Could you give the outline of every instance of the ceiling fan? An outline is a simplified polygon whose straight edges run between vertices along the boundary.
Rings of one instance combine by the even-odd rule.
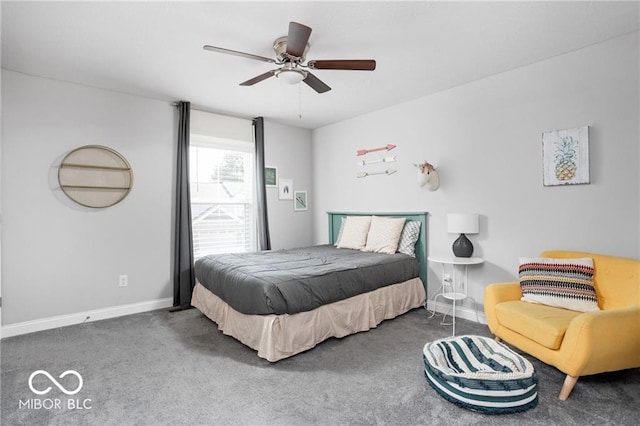
[[[312,29],[300,23],[290,22],[287,36],[279,37],[274,41],[273,46],[276,55],[275,59],[204,44],[203,49],[210,51],[238,56],[275,64],[281,67],[266,72],[239,84],[243,86],[251,86],[268,78],[275,76],[290,84],[296,84],[302,81],[319,93],[324,93],[332,89],[308,70],[345,70],[374,71],[376,66],[376,61],[371,59],[363,60],[310,60],[305,64],[305,56],[309,47],[308,42]]]

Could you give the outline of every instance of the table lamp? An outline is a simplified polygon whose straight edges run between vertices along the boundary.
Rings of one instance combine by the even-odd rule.
[[[465,234],[477,234],[479,231],[479,216],[476,214],[468,214],[455,213],[447,215],[448,233],[457,233],[461,235],[454,241],[452,246],[453,252],[456,257],[463,257],[467,258],[472,256],[473,252],[473,246],[470,240],[466,236]]]

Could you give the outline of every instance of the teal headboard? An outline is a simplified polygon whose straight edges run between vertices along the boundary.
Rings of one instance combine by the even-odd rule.
[[[420,263],[420,277],[425,287],[426,292],[427,288],[427,212],[410,212],[388,213],[342,212],[328,212],[329,226],[329,244],[335,244],[343,218],[347,216],[369,216],[373,215],[380,216],[405,217],[407,221],[417,221],[421,222],[420,233],[419,238],[416,244],[416,257]]]

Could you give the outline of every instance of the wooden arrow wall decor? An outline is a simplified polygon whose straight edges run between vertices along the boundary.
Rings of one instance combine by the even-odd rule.
[[[389,151],[395,148],[397,146],[392,144],[388,144],[385,146],[376,148],[368,149],[362,149],[357,151],[357,155],[360,156],[373,152],[385,150]]]
[[[369,172],[358,172],[357,177],[360,178],[364,178],[368,176],[375,175],[381,175],[383,174],[390,175],[396,172],[396,170],[392,169],[388,169],[383,171]]]
[[[381,159],[375,160],[363,161],[365,160],[356,163],[357,165],[362,166],[368,165],[371,164],[385,162],[383,163],[395,162],[396,160],[396,156],[389,156],[391,157],[386,157]]]

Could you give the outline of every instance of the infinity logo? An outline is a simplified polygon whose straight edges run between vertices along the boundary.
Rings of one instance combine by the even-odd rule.
[[[34,377],[40,374],[44,375],[64,393],[67,395],[74,395],[78,393],[81,389],[83,385],[83,381],[82,377],[79,373],[74,370],[68,370],[62,373],[58,378],[62,378],[70,374],[75,375],[78,379],[79,383],[78,387],[74,390],[70,391],[66,390],[60,383],[45,370],[38,370],[33,372],[30,376],[28,381],[29,387],[34,394],[41,395],[48,394],[52,389],[51,385],[42,391],[36,390],[33,386],[33,381]]]

